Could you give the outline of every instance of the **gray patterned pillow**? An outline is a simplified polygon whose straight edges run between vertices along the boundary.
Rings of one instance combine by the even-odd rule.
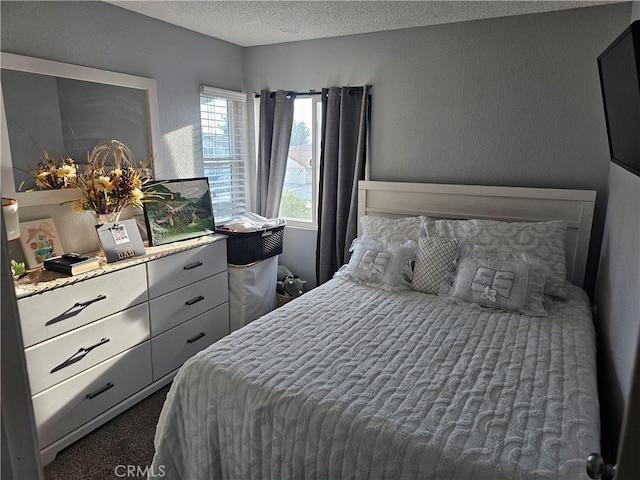
[[[545,287],[545,293],[567,299],[566,280],[566,267],[565,238],[567,226],[566,221],[555,221],[531,223],[519,222],[506,222],[487,220],[472,219],[470,220],[432,220],[425,222],[425,230],[428,236],[441,236],[447,238],[454,238],[481,246],[487,254],[508,253],[525,253],[531,256],[539,258],[550,270]]]
[[[411,264],[415,258],[416,243],[410,239],[402,242],[392,242],[385,239],[367,238],[361,238],[354,239],[351,249],[352,255],[348,264],[344,265],[336,272],[335,276],[349,279],[372,286],[381,287],[388,290],[398,290],[409,289],[411,285]]]
[[[404,240],[408,239],[417,242],[420,236],[424,235],[424,224],[428,217],[422,216],[407,217],[394,219],[384,217],[368,216],[364,216],[360,218],[362,230],[362,237],[373,237],[377,238],[384,237],[395,240]]]
[[[459,243],[457,239],[448,239],[440,237],[429,237],[423,236],[418,239],[418,244],[412,282],[412,289],[423,292],[433,294],[439,294],[443,285],[447,285],[450,273],[454,268]]]
[[[547,270],[534,259],[526,255],[505,255],[475,256],[460,256],[455,280],[449,294],[449,298],[477,304],[481,306],[515,311],[532,316],[547,316],[543,303],[544,283]]]

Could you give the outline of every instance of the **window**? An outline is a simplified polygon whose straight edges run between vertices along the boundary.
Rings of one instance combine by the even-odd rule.
[[[282,196],[280,205],[279,216],[286,218],[289,224],[312,225],[317,224],[318,169],[320,153],[320,143],[322,115],[321,97],[319,95],[310,97],[301,96],[294,99],[294,117],[289,152]]]
[[[200,97],[202,144],[204,174],[209,180],[212,202],[216,224],[224,223],[233,217],[247,211],[247,190],[245,170],[245,110],[246,94],[202,86]]]

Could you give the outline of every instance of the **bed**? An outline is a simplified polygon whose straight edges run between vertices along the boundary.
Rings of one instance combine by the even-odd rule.
[[[166,478],[197,479],[213,478],[264,479],[312,478],[325,479],[350,478],[512,479],[585,478],[586,455],[599,449],[599,409],[596,380],[595,339],[588,298],[580,286],[583,279],[595,197],[594,192],[561,190],[374,182],[360,182],[360,217],[395,219],[425,215],[433,219],[495,219],[515,225],[521,222],[566,221],[566,275],[574,284],[566,283],[562,298],[544,295],[544,316],[493,308],[409,289],[382,288],[341,275],[234,333],[187,361],[176,376],[159,419],[152,470]]]

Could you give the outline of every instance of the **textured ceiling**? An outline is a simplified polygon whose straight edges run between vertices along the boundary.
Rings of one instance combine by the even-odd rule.
[[[361,1],[222,1],[202,0],[198,1],[108,1],[108,3],[194,31],[243,46],[253,46],[389,30],[507,16],[544,12],[614,3],[625,3],[619,0],[591,1]]]

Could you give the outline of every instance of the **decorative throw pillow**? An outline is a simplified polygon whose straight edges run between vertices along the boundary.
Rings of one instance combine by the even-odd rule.
[[[537,261],[526,255],[502,255],[480,256],[469,255],[460,257],[454,282],[448,297],[452,299],[475,303],[481,306],[514,311],[533,316],[547,316],[543,303],[546,268]]]
[[[358,282],[393,290],[409,289],[411,285],[411,264],[415,258],[416,243],[411,240],[400,242],[392,242],[384,239],[366,238],[356,238],[353,243],[351,249],[352,255],[348,264],[343,265],[334,276],[352,279]]]
[[[506,253],[524,253],[539,258],[550,270],[545,287],[545,293],[563,298],[568,298],[568,293],[566,289],[566,267],[565,238],[567,226],[566,221],[555,221],[531,223],[519,222],[505,222],[489,220],[472,219],[470,220],[432,220],[425,222],[425,230],[428,236],[441,236],[447,238],[456,238],[462,241],[467,241],[483,247],[485,252],[489,254]]]
[[[389,239],[399,241],[409,239],[417,242],[419,237],[424,235],[424,222],[429,217],[420,216],[399,218],[395,219],[383,217],[369,216],[364,216],[360,218],[360,222],[362,229],[362,237],[372,237],[376,238],[385,237]]]
[[[448,286],[449,275],[454,268],[458,249],[458,240],[439,237],[429,237],[423,236],[419,238],[416,254],[416,260],[413,274],[412,285],[412,289],[432,294],[439,294],[443,285]]]

